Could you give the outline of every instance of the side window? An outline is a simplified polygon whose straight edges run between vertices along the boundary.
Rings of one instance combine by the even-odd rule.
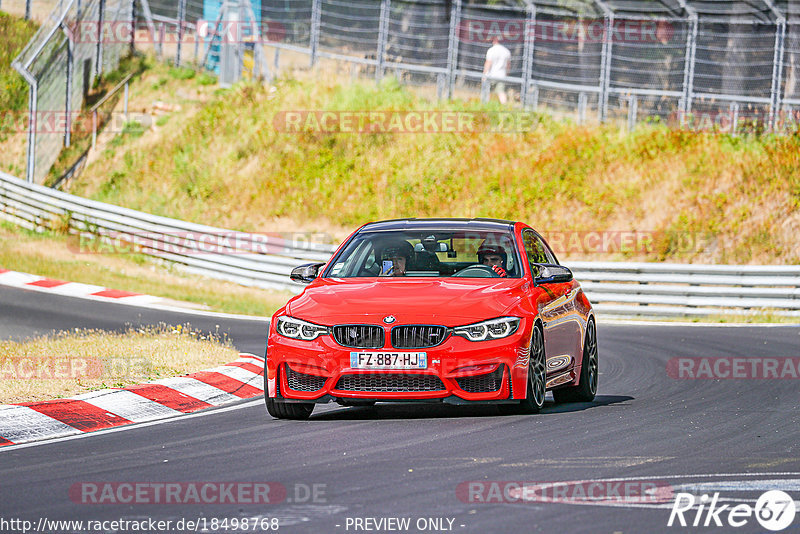
[[[541,239],[533,232],[529,230],[523,231],[523,245],[534,277],[538,271],[537,267],[533,264],[544,263],[552,263],[554,260]]]

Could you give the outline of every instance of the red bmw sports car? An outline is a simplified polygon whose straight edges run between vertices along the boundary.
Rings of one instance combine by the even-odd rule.
[[[316,403],[337,402],[342,405],[361,405],[379,402],[425,401],[456,404],[495,403],[502,412],[535,413],[544,405],[546,390],[552,390],[555,402],[590,401],[595,397],[598,379],[598,359],[595,320],[591,305],[569,269],[560,265],[544,239],[525,223],[487,219],[407,219],[370,223],[358,229],[342,244],[327,264],[306,264],[293,270],[292,279],[310,284],[273,315],[268,336],[265,377],[267,411],[276,418],[306,419]]]

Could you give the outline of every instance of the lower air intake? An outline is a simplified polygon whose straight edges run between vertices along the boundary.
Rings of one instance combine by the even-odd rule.
[[[456,378],[457,383],[462,390],[471,393],[480,393],[493,392],[497,391],[501,388],[503,375],[503,367],[501,364],[494,372],[476,376]]]
[[[288,385],[291,390],[297,391],[312,392],[320,390],[325,385],[326,378],[302,373],[295,371],[286,364],[286,374]]]
[[[438,376],[414,374],[349,374],[341,376],[334,389],[342,391],[394,392],[409,392],[438,391],[446,389]]]

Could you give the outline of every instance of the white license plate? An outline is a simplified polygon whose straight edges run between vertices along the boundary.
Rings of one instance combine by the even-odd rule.
[[[350,367],[357,369],[427,369],[427,352],[350,352]]]

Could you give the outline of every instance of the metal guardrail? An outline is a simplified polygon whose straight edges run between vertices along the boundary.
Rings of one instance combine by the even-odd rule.
[[[607,315],[642,316],[683,316],[742,315],[764,313],[783,316],[800,317],[800,266],[755,266],[596,262],[570,262],[570,267],[598,312]]]
[[[293,241],[264,235],[236,232],[149,214],[83,198],[27,182],[0,172],[0,218],[30,229],[59,228],[113,242],[117,236],[145,235],[147,246],[142,252],[176,264],[188,271],[249,286],[298,290],[302,287],[290,281],[288,276],[292,268],[303,262],[327,261],[335,249],[333,245]],[[603,262],[567,262],[598,312],[604,315],[661,317],[748,314],[763,312],[783,316],[800,317],[800,266],[746,266]],[[224,236],[229,239],[214,243],[214,252],[208,252],[207,236]],[[266,253],[252,253],[262,249]]]
[[[299,286],[288,279],[291,269],[304,262],[326,261],[336,248],[331,245],[295,240],[288,240],[270,235],[237,232],[149,214],[83,198],[27,182],[0,172],[0,218],[31,230],[59,228],[82,234],[88,238],[98,238],[110,247],[123,251],[132,243],[145,247],[135,250],[179,265],[188,271],[219,279],[228,280],[255,287],[299,290]],[[263,255],[252,251],[267,251]]]

